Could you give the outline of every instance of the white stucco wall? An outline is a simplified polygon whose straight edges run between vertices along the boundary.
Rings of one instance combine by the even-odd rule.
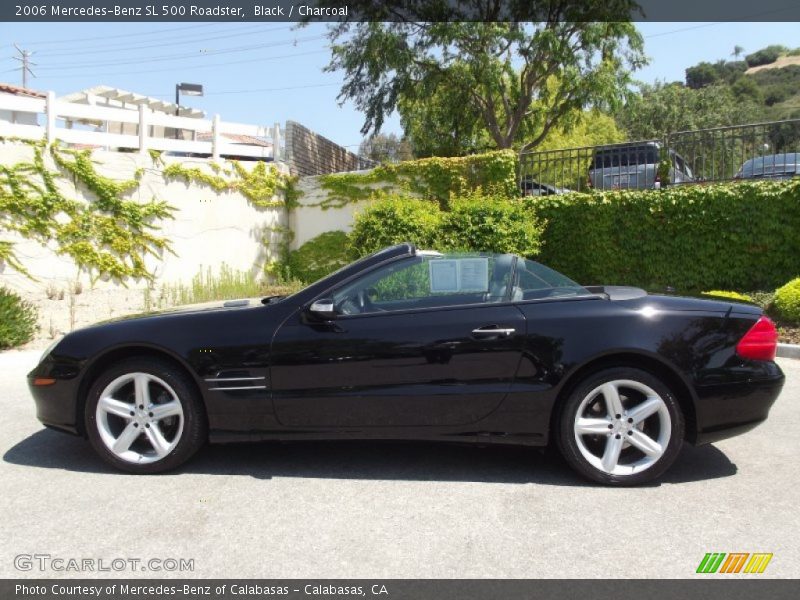
[[[297,187],[301,194],[298,207],[293,210],[290,219],[290,226],[295,234],[291,247],[296,250],[306,242],[322,233],[339,230],[344,231],[350,231],[355,212],[367,204],[367,201],[356,203],[349,203],[342,207],[332,207],[325,209],[317,205],[327,199],[327,192],[320,187],[320,176],[302,177],[298,183]]]
[[[237,270],[261,273],[265,263],[273,257],[277,244],[268,249],[261,240],[270,234],[269,229],[277,225],[286,226],[286,210],[282,207],[264,209],[255,207],[238,192],[217,192],[205,185],[165,179],[159,166],[147,154],[94,151],[92,155],[97,171],[105,176],[121,180],[132,179],[138,167],[144,168],[144,173],[138,188],[130,197],[145,202],[154,197],[166,201],[176,208],[174,219],[163,221],[161,234],[171,241],[175,255],[165,253],[159,258],[148,258],[148,267],[156,274],[156,283],[190,281],[200,270],[209,267],[216,273],[223,263]],[[0,264],[0,284],[19,290],[45,289],[51,282],[60,285],[78,278],[88,285],[88,276],[80,276],[76,265],[68,258],[60,257],[51,249],[30,241],[19,239],[2,232],[0,238],[15,241],[16,251],[22,262],[39,281],[34,282],[5,265]],[[10,165],[31,159],[33,150],[25,144],[0,143],[0,163]],[[164,163],[179,162],[187,167],[199,167],[211,173],[208,160],[162,156]],[[59,183],[66,197],[81,198],[87,192],[73,183],[70,178],[62,178]],[[118,287],[116,283],[99,281],[95,287]],[[51,170],[57,170],[51,158],[46,156]],[[276,163],[283,172],[289,171],[283,163]],[[145,283],[130,281],[128,285],[141,286]],[[280,239],[272,234],[273,243]]]

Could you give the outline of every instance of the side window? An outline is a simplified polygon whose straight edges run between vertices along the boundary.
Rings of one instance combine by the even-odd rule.
[[[407,259],[381,267],[336,290],[333,295],[334,304],[337,311],[345,315],[382,312],[486,302],[497,302],[505,299],[511,272],[512,256],[465,254],[461,255],[425,255]]]

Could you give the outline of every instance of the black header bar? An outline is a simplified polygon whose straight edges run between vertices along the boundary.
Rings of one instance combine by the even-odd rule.
[[[607,21],[628,20],[652,22],[704,22],[708,21],[779,22],[800,21],[800,3],[796,0],[633,0],[38,0],[4,0],[0,4],[0,22],[190,22],[307,22],[366,21],[538,21]]]

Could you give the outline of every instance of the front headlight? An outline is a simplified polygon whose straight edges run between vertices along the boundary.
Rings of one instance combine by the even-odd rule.
[[[51,352],[58,344],[62,340],[64,336],[59,336],[45,349],[39,360],[38,364],[40,364]]]

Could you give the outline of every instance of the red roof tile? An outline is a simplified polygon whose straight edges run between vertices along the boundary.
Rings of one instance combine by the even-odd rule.
[[[45,98],[47,95],[43,92],[6,83],[0,83],[0,93],[4,93],[39,98]]]

